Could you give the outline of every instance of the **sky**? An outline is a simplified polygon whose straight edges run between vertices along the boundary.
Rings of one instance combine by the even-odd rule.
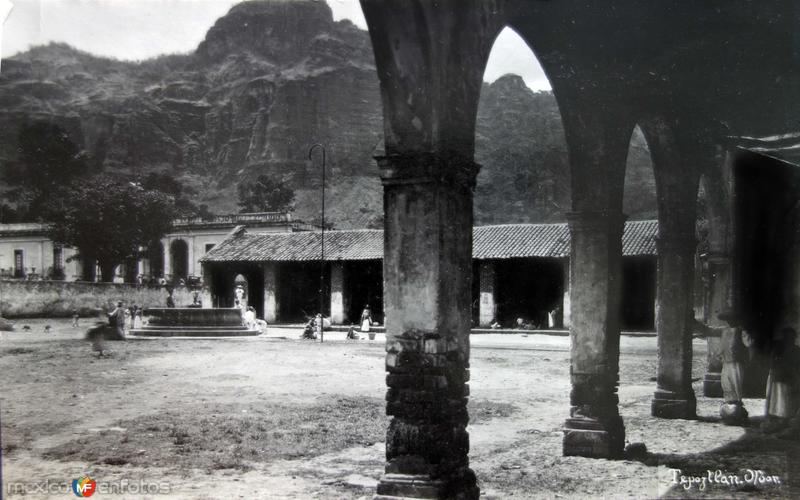
[[[0,56],[7,57],[34,46],[54,41],[67,43],[79,49],[95,54],[125,60],[140,60],[163,54],[191,52],[202,41],[207,30],[239,0],[10,0],[13,8],[3,24],[0,39]],[[484,79],[490,83],[506,73],[520,74],[532,90],[546,90],[551,87],[531,50],[515,32],[507,28],[498,37],[488,61]],[[348,19],[361,28],[367,28],[358,0],[325,0],[331,7],[335,20]],[[9,0],[0,0],[0,19],[4,18]]]

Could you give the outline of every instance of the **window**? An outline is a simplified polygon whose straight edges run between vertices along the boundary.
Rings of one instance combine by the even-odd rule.
[[[215,244],[213,243],[209,243],[205,245],[205,253],[207,253],[215,247]]]
[[[25,273],[24,272],[24,263],[23,250],[17,248],[14,252],[14,276],[19,278],[24,277]]]

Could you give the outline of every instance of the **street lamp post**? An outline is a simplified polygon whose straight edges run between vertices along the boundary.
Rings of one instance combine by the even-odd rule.
[[[324,145],[317,143],[310,147],[308,154],[308,159],[311,160],[314,149],[320,148],[322,152],[322,177],[321,200],[321,234],[320,257],[320,274],[319,297],[319,315],[320,341],[324,342],[324,317],[323,313],[324,309],[324,245],[325,223],[325,176],[326,150]]]

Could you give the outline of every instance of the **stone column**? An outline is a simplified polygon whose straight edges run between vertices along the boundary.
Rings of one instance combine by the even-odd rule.
[[[196,275],[196,264],[194,257],[194,237],[185,239],[187,246],[187,277]]]
[[[691,380],[692,357],[693,303],[694,256],[697,242],[694,233],[694,218],[686,227],[693,231],[682,234],[671,233],[669,225],[660,225],[658,243],[656,328],[658,336],[658,353],[657,386],[651,406],[651,412],[654,417],[692,419],[696,417],[696,401]]]
[[[564,425],[563,454],[597,458],[619,458],[623,452],[625,435],[624,426],[618,410],[619,316],[621,285],[622,236],[624,225],[624,216],[616,210],[574,212],[567,214],[571,236],[571,367],[570,372],[572,387],[570,398],[571,405],[570,414]]]
[[[489,327],[496,318],[496,280],[495,263],[492,261],[480,261],[479,280],[480,295],[479,300],[479,326],[485,327]]]
[[[469,343],[472,265],[472,191],[479,166],[464,158],[424,153],[378,157],[384,188],[385,232],[384,248],[385,310],[391,319],[386,330],[387,414],[392,417],[387,433],[385,474],[377,486],[377,498],[413,497],[418,498],[478,498],[479,490],[468,460],[469,440],[466,429],[469,369]]]
[[[331,265],[331,280],[330,311],[331,324],[343,324],[345,320],[344,303],[344,267],[342,262],[333,262]]]
[[[696,417],[696,401],[691,380],[692,358],[692,336],[694,328],[694,271],[697,242],[695,235],[697,196],[700,174],[705,166],[713,164],[714,150],[704,139],[705,135],[702,130],[690,129],[677,117],[652,117],[643,123],[643,131],[647,139],[653,161],[658,207],[659,232],[657,264],[657,294],[656,325],[658,344],[657,386],[651,408],[652,415],[657,417],[692,419]]]
[[[570,276],[570,260],[565,258],[562,262],[563,276],[563,284],[564,288],[563,295],[563,305],[562,309],[563,313],[563,328],[568,329],[571,327],[571,300],[570,295],[571,291]]]
[[[162,240],[163,248],[163,277],[168,280],[171,278],[172,267],[171,250],[171,241],[168,237]]]
[[[211,267],[209,263],[201,263],[202,273],[202,286],[199,294],[199,298],[202,304],[202,308],[206,309],[210,308],[214,308],[213,300],[213,296],[211,291],[212,277]]]
[[[707,275],[709,291],[707,324],[713,330],[727,326],[725,322],[719,319],[718,315],[725,310],[731,308],[731,260],[727,255],[719,254],[709,254],[706,259],[707,265]],[[719,398],[723,397],[721,382],[722,360],[722,349],[720,336],[716,334],[710,334],[707,338],[707,366],[703,382],[703,392],[705,396]]]
[[[718,314],[733,307],[733,280],[731,256],[733,239],[732,221],[732,173],[734,153],[728,151],[718,162],[706,169],[701,179],[705,189],[707,214],[709,231],[708,235],[709,249],[706,259],[707,304],[705,321],[711,329],[707,338],[707,369],[704,376],[703,389],[704,395],[708,397],[723,397],[721,382],[722,358],[722,347],[718,328],[726,327],[727,323],[719,319]]]
[[[273,262],[267,262],[263,264],[264,284],[264,319],[266,322],[271,324],[277,322],[277,279],[276,264]]]

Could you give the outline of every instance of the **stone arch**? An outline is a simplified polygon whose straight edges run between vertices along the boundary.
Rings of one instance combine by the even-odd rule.
[[[177,281],[181,279],[186,280],[188,276],[189,264],[189,247],[187,242],[182,239],[175,239],[170,244],[171,277],[173,281]]]
[[[505,25],[495,36],[487,58],[483,85],[478,105],[476,127],[475,161],[483,166],[477,178],[474,205],[476,225],[491,223],[553,222],[562,220],[563,213],[570,204],[568,156],[559,106],[552,92],[547,74],[527,40],[510,25]],[[546,327],[548,323],[548,312],[555,308],[564,311],[565,268],[568,264],[563,259],[547,258],[525,258],[506,262],[492,261],[473,263],[472,312],[473,323],[487,326],[496,322],[511,327],[517,318]],[[513,67],[506,68],[510,74],[490,73],[499,53],[508,54],[513,47]],[[523,133],[523,141],[509,142],[507,132],[512,129]],[[489,218],[487,214],[503,214],[503,219]],[[528,86],[532,80],[538,83],[533,89]],[[509,100],[513,95],[515,99],[510,107]],[[489,164],[500,168],[487,169]]]
[[[501,172],[482,169],[478,176],[475,194],[475,207],[478,223],[496,223],[501,221],[481,220],[480,215],[497,209],[496,204],[510,197],[516,204],[510,208],[517,222],[527,222],[559,219],[569,204],[569,166],[559,104],[552,92],[535,93],[518,74],[525,73],[540,74],[549,89],[549,78],[531,46],[513,27],[507,25],[496,35],[486,62],[484,80],[491,62],[501,48],[513,45],[528,48],[523,56],[515,55],[514,63],[520,65],[517,74],[500,76],[492,82],[483,84],[477,109],[475,158],[477,163],[503,163]],[[505,131],[512,127],[521,128],[532,136],[519,144],[504,144]],[[505,98],[508,92],[521,91],[526,96],[517,115],[510,113]],[[553,148],[545,150],[538,146],[544,143],[549,146],[556,145],[563,154],[553,154]],[[546,109],[540,116],[534,116],[531,110]],[[517,174],[511,179],[510,172]]]

